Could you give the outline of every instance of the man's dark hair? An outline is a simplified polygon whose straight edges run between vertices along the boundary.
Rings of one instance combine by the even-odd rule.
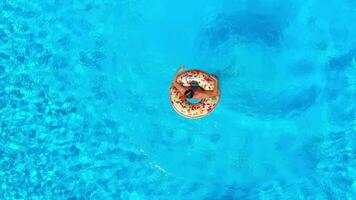
[[[186,98],[190,99],[194,96],[194,92],[193,89],[190,89],[186,90],[184,94]]]

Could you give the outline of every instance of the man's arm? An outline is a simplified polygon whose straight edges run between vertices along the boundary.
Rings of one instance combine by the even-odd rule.
[[[174,79],[173,84],[174,87],[182,94],[184,94],[186,90],[186,88],[179,83],[177,83],[176,79]]]
[[[181,93],[184,94],[186,90],[186,88],[179,83],[177,83],[177,79],[178,75],[180,75],[185,69],[184,65],[183,67],[182,65],[177,71],[177,72],[174,78],[173,83],[172,83],[175,88]]]

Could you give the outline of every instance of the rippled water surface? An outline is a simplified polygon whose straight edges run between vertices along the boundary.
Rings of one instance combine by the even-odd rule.
[[[356,199],[356,139],[355,134],[356,36],[356,2],[350,0],[332,1],[230,0],[164,1],[160,0],[45,0],[41,1],[1,0],[0,5],[0,199],[188,199],[314,199]],[[177,68],[182,65],[214,73],[219,77],[222,95],[220,104],[210,116],[196,120],[186,119],[176,114],[169,102],[168,89]]]

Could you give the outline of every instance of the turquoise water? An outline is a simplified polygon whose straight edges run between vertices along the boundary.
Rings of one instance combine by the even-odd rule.
[[[356,199],[355,79],[356,65],[356,2],[351,0],[332,1],[222,0],[172,1],[152,0],[47,0],[41,1],[1,0],[0,8],[0,199],[185,199],[189,200],[244,199]],[[190,120],[177,115],[169,102],[168,89],[175,72],[180,65],[213,73],[219,76],[222,96],[219,105],[211,115],[197,120]]]

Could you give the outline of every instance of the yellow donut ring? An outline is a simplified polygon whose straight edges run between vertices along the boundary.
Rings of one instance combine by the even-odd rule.
[[[171,85],[170,90],[170,101],[175,110],[180,114],[185,117],[190,118],[200,118],[205,116],[212,112],[218,103],[221,95],[213,96],[215,97],[206,98],[202,99],[199,103],[191,103],[185,98],[184,94],[181,94],[175,87]],[[193,81],[197,83],[201,87],[205,90],[213,90],[215,86],[214,82],[210,75],[205,72],[198,70],[189,70],[177,76],[177,82],[185,86],[190,86]]]

